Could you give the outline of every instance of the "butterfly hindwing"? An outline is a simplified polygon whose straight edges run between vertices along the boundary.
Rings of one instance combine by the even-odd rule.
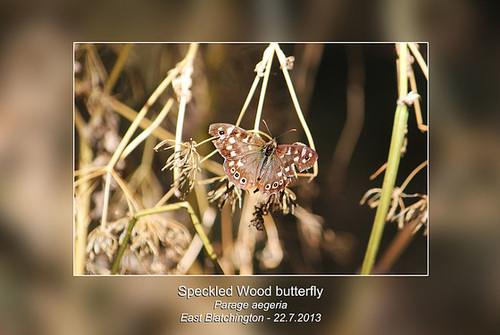
[[[284,167],[277,162],[278,158],[274,155],[270,155],[264,166],[262,166],[262,170],[259,176],[260,180],[257,181],[259,190],[263,193],[269,195],[274,193],[277,194],[287,186],[292,179],[286,175],[284,171]]]
[[[223,165],[225,172],[228,177],[228,179],[238,187],[245,190],[249,189],[257,185],[257,175],[258,171],[255,167],[261,163],[260,155],[254,153],[252,154],[242,155],[235,159],[226,159]]]
[[[312,149],[304,145],[295,144],[293,145],[281,145],[277,146],[275,153],[284,169],[285,174],[290,177],[294,177],[295,173],[293,169],[293,164],[299,172],[312,168],[318,157],[318,154]]]

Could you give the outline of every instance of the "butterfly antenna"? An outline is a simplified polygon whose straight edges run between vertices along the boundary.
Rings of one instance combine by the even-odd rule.
[[[262,120],[262,121],[265,125],[268,131],[269,135],[271,135],[271,139],[272,138],[272,134],[268,126],[266,121],[263,119]]]
[[[276,138],[277,139],[291,132],[296,131],[298,130],[296,129],[291,129],[287,131]]]

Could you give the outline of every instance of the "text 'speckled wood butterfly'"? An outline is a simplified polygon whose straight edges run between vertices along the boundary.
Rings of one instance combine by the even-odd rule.
[[[318,158],[318,154],[312,149],[304,145],[297,144],[291,145],[277,145],[276,138],[266,142],[256,135],[234,125],[222,123],[217,123],[209,126],[209,134],[217,138],[213,142],[218,151],[225,159],[223,166],[228,179],[238,187],[245,190],[256,186],[264,195],[277,194],[287,186],[295,175],[294,166],[301,172],[312,167]]]

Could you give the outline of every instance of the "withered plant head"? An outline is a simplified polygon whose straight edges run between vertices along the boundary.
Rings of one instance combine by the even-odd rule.
[[[189,142],[182,142],[178,151],[176,151],[167,159],[166,164],[162,169],[162,171],[168,168],[171,170],[177,169],[178,173],[176,178],[171,186],[176,188],[178,192],[176,192],[180,199],[184,199],[187,194],[191,191],[194,185],[196,176],[200,169],[199,165],[200,163],[200,157],[196,149],[197,143],[191,139]],[[157,151],[167,140],[157,145],[154,149]],[[163,150],[167,150],[176,146],[171,146]]]
[[[428,200],[427,195],[417,194],[412,195],[421,199],[406,208],[401,210],[399,214],[395,216],[392,221],[398,220],[398,226],[401,230],[405,224],[412,224],[414,228],[412,233],[415,234],[423,225],[425,228],[423,234],[427,236],[428,212]]]
[[[254,208],[253,217],[254,217],[251,221],[257,230],[263,230],[264,224],[264,216],[271,212],[276,212],[281,211],[284,215],[291,213],[293,214],[296,203],[296,196],[290,189],[286,188],[278,194],[272,194],[263,201],[257,203]]]
[[[264,216],[268,214],[268,208],[267,203],[258,203],[254,208],[254,212],[252,213],[253,217],[251,221],[255,227],[258,231],[262,231],[264,228]]]
[[[405,224],[415,224],[414,234],[423,225],[427,227],[428,216],[427,209],[427,196],[418,193],[412,194],[405,194],[399,187],[395,187],[393,191],[391,204],[386,219],[387,222],[398,222],[398,228],[402,229]],[[378,188],[374,188],[367,191],[360,202],[360,204],[364,204],[366,202],[372,209],[379,205],[382,189]],[[414,198],[417,197],[421,199],[406,208],[404,201],[405,198]],[[424,234],[425,236],[427,230],[425,228]]]
[[[89,255],[89,260],[93,262],[97,255],[102,254],[106,254],[109,261],[112,261],[113,256],[118,248],[118,242],[116,236],[112,233],[112,229],[109,225],[108,227],[99,226],[91,231],[88,237],[88,241],[87,245],[86,250]]]
[[[215,179],[216,184],[215,188],[208,193],[208,197],[209,201],[213,203],[217,202],[219,209],[221,209],[227,202],[231,207],[231,211],[234,213],[237,201],[241,209],[241,200],[242,202],[241,193],[242,191],[233,184],[234,183],[229,182],[227,176],[224,176],[216,180]]]

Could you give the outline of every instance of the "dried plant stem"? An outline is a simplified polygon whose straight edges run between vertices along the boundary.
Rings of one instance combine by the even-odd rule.
[[[168,192],[156,203],[154,207],[159,207],[166,203],[175,192],[176,190],[174,188],[170,188]]]
[[[131,108],[119,101],[112,97],[111,96],[108,100],[111,108],[118,114],[122,116],[132,122],[137,118],[137,112]],[[158,128],[153,129],[152,133],[156,138],[161,140],[168,139],[174,139],[174,134],[173,134],[161,127],[156,127]],[[139,123],[140,128],[145,129],[151,126],[152,122],[148,119],[144,119]]]
[[[253,274],[253,262],[252,262],[255,250],[256,238],[256,229],[248,229],[252,218],[252,214],[254,210],[254,206],[257,202],[259,195],[251,192],[246,194],[238,230],[237,245],[236,244],[240,274],[241,275],[249,275]]]
[[[389,246],[375,266],[373,270],[374,273],[387,273],[392,266],[412,240],[415,235],[413,231],[416,225],[412,224],[405,224],[402,230],[400,230]]]
[[[182,138],[183,127],[185,116],[185,110],[187,101],[185,96],[182,96],[180,100],[178,115],[177,120],[175,139],[176,144],[175,145],[175,150],[176,152],[180,150],[181,146]],[[179,168],[175,167],[173,171],[173,178],[176,182],[176,187],[178,186],[179,172]]]
[[[267,237],[267,243],[266,248],[270,252],[271,256],[266,257],[263,261],[265,267],[270,268],[275,268],[280,264],[283,259],[283,251],[280,240],[277,227],[270,213],[267,214],[265,218],[264,224]]]
[[[259,75],[256,75],[246,99],[241,111],[235,124],[237,126],[239,126],[244,115],[247,109],[254,94],[260,79]]]
[[[175,142],[175,152],[180,151],[181,147],[183,128],[185,116],[186,105],[188,102],[186,95],[181,95],[180,98],[178,114],[176,127]],[[192,66],[195,57],[198,49],[198,43],[192,43],[189,47],[187,54],[183,61],[180,64],[181,69],[180,72],[182,72],[186,66]],[[179,177],[179,168],[174,168],[173,173],[173,178],[177,181]]]
[[[419,99],[415,99],[414,103],[413,104],[417,123],[417,127],[423,132],[428,130],[428,129],[427,125],[424,125],[423,122],[422,114]],[[410,74],[409,78],[411,91],[416,92],[418,92],[415,76],[414,71],[410,69]]]
[[[412,53],[415,57],[426,79],[428,80],[428,69],[427,65],[424,60],[418,48],[418,44],[416,43],[409,43],[408,46]]]
[[[122,49],[114,66],[104,87],[103,92],[105,96],[109,95],[114,87],[125,64],[127,58],[129,54],[132,44],[125,44]]]
[[[97,170],[83,176],[77,180],[75,181],[74,185],[75,187],[79,187],[84,183],[88,181],[98,177],[106,173],[106,169],[101,166],[96,168],[98,169]]]
[[[295,92],[292,82],[287,69],[286,62],[286,57],[282,51],[276,43],[275,47],[276,53],[282,69],[284,77],[288,87],[294,107],[300,122],[307,137],[309,146],[315,151],[315,146],[313,138],[303,114]],[[313,175],[310,177],[312,178],[317,175],[318,171],[318,166],[316,161],[313,167]]]
[[[103,204],[103,213],[101,219],[101,225],[105,227],[107,224],[107,213],[109,205],[109,194],[111,179],[111,171],[122,156],[123,152],[130,140],[149,110],[149,109],[157,100],[160,95],[180,72],[186,63],[192,61],[193,53],[193,50],[191,46],[187,55],[179,64],[181,66],[177,66],[170,71],[167,76],[151,95],[150,97],[135,118],[123,137],[106,167],[107,171],[105,182],[105,190]]]
[[[122,155],[122,160],[126,157],[141,143],[152,134],[153,131],[157,128],[167,115],[171,108],[174,102],[173,98],[170,98],[165,105],[154,121],[140,134],[125,148]]]
[[[264,51],[264,56],[262,61],[266,63],[266,68],[262,85],[255,119],[254,124],[254,129],[259,131],[259,127],[262,115],[263,105],[266,92],[270,74],[273,58],[274,50],[277,45],[276,43],[271,43],[269,47]]]
[[[91,192],[87,192],[91,189],[90,184],[90,179],[82,183],[78,191],[77,199],[79,204],[77,212],[75,232],[76,232],[74,247],[74,275],[83,275],[84,271],[86,255],[85,249],[86,249],[88,230],[88,226],[91,220],[89,216],[91,200]],[[81,131],[80,136],[80,156],[79,158],[81,166],[85,166],[93,161],[93,155],[92,150],[89,145],[86,136],[85,137]]]
[[[415,175],[423,168],[427,165],[427,160],[422,163],[410,173],[410,174],[402,184],[400,187],[401,192],[403,191]]]
[[[404,104],[398,104],[396,108],[393,129],[388,158],[387,167],[384,178],[380,200],[376,213],[361,272],[362,276],[370,274],[374,264],[384,229],[398,170],[408,117],[408,107]],[[407,43],[401,43],[397,45],[399,48],[399,58],[398,62],[399,72],[399,99],[405,98],[408,92],[408,78],[407,73],[408,65],[407,54]]]

